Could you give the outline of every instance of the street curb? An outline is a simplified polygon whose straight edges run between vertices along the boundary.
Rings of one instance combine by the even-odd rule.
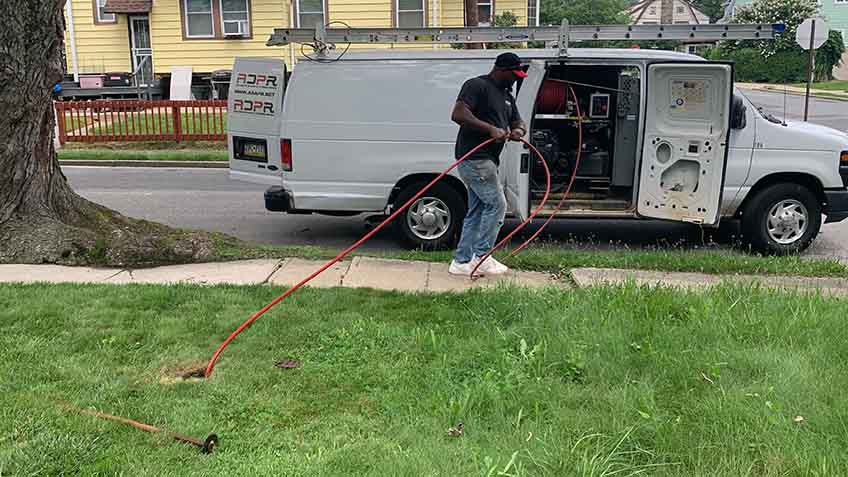
[[[189,161],[167,160],[95,160],[59,159],[60,166],[88,166],[111,167],[141,167],[164,168],[172,167],[183,168],[225,169],[229,167],[229,161]]]

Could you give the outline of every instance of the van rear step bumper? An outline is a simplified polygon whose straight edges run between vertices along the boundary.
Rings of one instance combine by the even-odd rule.
[[[280,186],[272,186],[265,191],[264,196],[266,210],[274,212],[286,212],[291,210],[293,203],[291,193]]]
[[[825,196],[827,205],[825,211],[827,219],[826,217],[825,223],[839,222],[848,218],[848,189],[842,189],[840,190],[835,190],[825,191]]]

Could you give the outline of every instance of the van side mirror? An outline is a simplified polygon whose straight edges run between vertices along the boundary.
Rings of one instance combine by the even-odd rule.
[[[746,112],[747,108],[742,98],[735,94],[732,101],[730,115],[731,113],[730,126],[733,129],[744,129],[746,126]]]

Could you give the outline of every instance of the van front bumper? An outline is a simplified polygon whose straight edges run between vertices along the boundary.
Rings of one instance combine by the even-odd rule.
[[[292,209],[293,200],[292,199],[291,193],[280,186],[272,186],[265,191],[264,196],[266,210],[276,212],[286,212]]]
[[[848,218],[848,190],[844,189],[836,190],[825,191],[826,204],[826,218],[825,223],[839,222]]]

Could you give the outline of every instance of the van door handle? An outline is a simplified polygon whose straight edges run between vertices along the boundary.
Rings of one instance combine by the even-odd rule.
[[[528,173],[529,171],[529,154],[527,153],[522,153],[521,156],[520,169],[520,173]]]

